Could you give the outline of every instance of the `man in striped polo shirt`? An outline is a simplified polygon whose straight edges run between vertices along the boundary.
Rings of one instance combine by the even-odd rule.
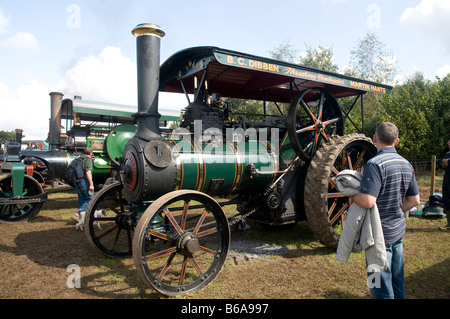
[[[416,181],[413,168],[409,162],[398,154],[395,148],[399,141],[398,134],[398,128],[390,122],[384,122],[377,127],[373,140],[377,148],[378,152],[375,157],[368,161],[364,169],[360,192],[351,199],[363,208],[370,208],[377,204],[383,231],[387,255],[387,269],[380,272],[379,280],[374,286],[368,285],[374,298],[379,299],[386,298],[405,299],[403,250],[402,241],[405,234],[406,223],[403,213],[420,204],[419,192]],[[374,274],[368,272],[369,278]]]

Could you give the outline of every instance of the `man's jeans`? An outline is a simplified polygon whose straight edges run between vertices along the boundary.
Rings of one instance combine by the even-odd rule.
[[[387,266],[386,270],[376,273],[367,272],[370,291],[375,299],[405,299],[404,270],[403,248],[402,243],[403,239],[401,239],[393,245],[386,245],[387,259]],[[373,280],[374,276],[379,276],[378,280]]]
[[[89,195],[89,183],[87,179],[83,179],[81,182],[75,185],[76,191],[77,191],[80,209],[80,212],[85,212],[93,196],[93,194]]]

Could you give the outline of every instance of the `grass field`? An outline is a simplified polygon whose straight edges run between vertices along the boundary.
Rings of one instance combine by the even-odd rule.
[[[0,269],[0,299],[28,298],[71,299],[166,299],[144,284],[135,269],[132,258],[117,260],[99,255],[89,244],[84,233],[76,229],[70,218],[77,207],[76,195],[74,190],[50,194],[50,201],[45,204],[44,208],[32,222],[8,225],[0,223]],[[284,247],[287,251],[281,255],[255,258],[238,258],[231,253],[218,277],[205,289],[193,295],[183,295],[177,299],[246,299],[250,298],[265,299],[371,299],[366,282],[364,254],[353,254],[347,264],[335,261],[335,251],[323,246],[315,239],[306,222],[301,222],[293,227],[274,230],[255,225],[249,230],[232,233],[232,240],[243,240],[251,242],[262,242]],[[409,299],[448,299],[450,295],[450,233],[437,229],[447,222],[443,219],[433,221],[410,216],[407,220],[407,230],[404,242],[406,293]],[[67,281],[71,273],[67,267],[74,264],[79,265],[81,272],[81,288],[68,288]],[[419,183],[423,203],[429,195],[429,184]]]

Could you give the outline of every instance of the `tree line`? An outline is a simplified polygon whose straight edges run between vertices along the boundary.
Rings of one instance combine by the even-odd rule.
[[[441,159],[448,150],[447,142],[450,138],[450,74],[441,79],[437,77],[433,80],[426,79],[422,73],[418,72],[414,74],[401,84],[395,84],[394,80],[397,73],[397,63],[392,52],[386,46],[374,33],[369,33],[350,50],[350,65],[342,70],[334,62],[333,47],[320,46],[313,48],[306,44],[306,52],[302,53],[291,44],[289,40],[285,40],[277,47],[269,51],[272,58],[284,61],[364,79],[379,83],[394,85],[391,95],[383,95],[372,93],[364,95],[364,120],[363,133],[367,136],[372,137],[375,131],[376,126],[383,121],[389,121],[394,123],[398,126],[400,135],[400,142],[397,148],[399,153],[409,159],[427,159],[434,155]],[[246,119],[253,120],[261,119],[256,114],[261,113],[261,102],[242,100],[234,100],[236,117],[239,113],[246,114]],[[285,115],[290,105],[275,105],[271,103],[267,105],[268,113],[279,114],[279,108]],[[349,115],[358,127],[362,127],[361,114],[356,106]],[[354,98],[343,98],[338,101],[343,109],[348,111],[354,102]],[[14,132],[0,131],[0,142],[5,142],[14,138]],[[346,134],[356,131],[355,127],[346,120]]]
[[[316,48],[306,45],[306,52],[302,53],[291,44],[289,40],[285,40],[276,48],[269,52],[272,58],[332,72],[337,72],[346,75],[365,79],[379,83],[394,85],[391,95],[367,94],[363,96],[364,112],[364,123],[363,134],[372,137],[378,124],[384,121],[389,121],[394,123],[399,127],[400,141],[397,149],[400,154],[409,159],[429,159],[433,154],[441,159],[448,150],[447,142],[450,138],[450,74],[441,79],[437,77],[433,80],[426,79],[423,73],[417,72],[400,84],[395,84],[394,80],[397,73],[397,62],[392,51],[386,49],[386,45],[373,33],[369,33],[350,50],[350,66],[340,70],[338,65],[334,64],[333,48],[322,46]],[[359,110],[355,107],[349,115],[359,128],[362,121]],[[344,110],[349,110],[355,98],[345,98],[338,100]],[[346,133],[353,133],[356,129],[350,123],[346,123]]]

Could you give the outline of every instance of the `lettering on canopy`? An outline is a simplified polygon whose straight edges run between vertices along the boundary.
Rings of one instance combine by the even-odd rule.
[[[351,80],[332,75],[312,71],[289,66],[266,62],[234,55],[227,54],[215,53],[216,60],[221,63],[221,64],[255,70],[298,78],[341,86],[372,92],[387,94],[391,93],[386,88],[375,84],[371,84],[360,82],[355,79]]]

